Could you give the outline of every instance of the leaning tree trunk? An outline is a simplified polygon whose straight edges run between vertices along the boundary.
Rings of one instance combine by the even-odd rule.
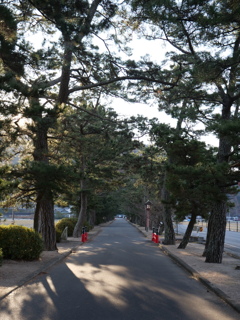
[[[196,222],[196,216],[193,212],[191,215],[191,218],[188,225],[182,240],[178,247],[178,249],[185,249],[189,241],[194,225]]]
[[[74,228],[73,235],[74,238],[78,238],[81,236],[82,230],[83,225],[86,218],[87,208],[87,195],[86,191],[81,191],[81,204],[80,211],[78,216],[78,220]],[[83,182],[81,184],[83,187]]]

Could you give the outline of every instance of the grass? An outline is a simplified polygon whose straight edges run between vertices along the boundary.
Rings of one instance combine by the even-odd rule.
[[[31,228],[33,228],[33,219],[14,219],[14,221],[11,219],[0,219],[0,225],[8,225],[15,224],[13,225],[23,226]]]

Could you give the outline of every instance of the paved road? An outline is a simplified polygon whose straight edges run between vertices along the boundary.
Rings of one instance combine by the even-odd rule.
[[[225,249],[232,252],[232,253],[236,254],[240,256],[240,233],[238,232],[230,231],[226,231],[225,242]]]
[[[142,236],[140,232],[123,219],[118,219],[106,228],[91,242],[81,247],[63,262],[49,269],[47,274],[42,274],[25,286],[19,289],[3,300],[0,304],[0,319],[9,320],[109,320],[223,320],[230,320],[239,319],[239,315],[200,283],[192,278],[169,258],[163,254],[157,246]]]
[[[225,249],[230,252],[232,253],[240,256],[240,232],[230,231],[226,230],[225,241]],[[176,229],[176,232],[184,234],[186,230],[187,226],[187,224],[183,224],[179,223]],[[207,229],[208,228],[204,227],[203,232],[199,232],[193,231],[192,234],[197,236],[202,237],[206,240],[207,234]]]

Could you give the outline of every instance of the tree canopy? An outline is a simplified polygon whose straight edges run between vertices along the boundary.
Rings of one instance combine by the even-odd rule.
[[[9,198],[26,204],[35,203],[34,228],[41,233],[47,250],[54,250],[56,246],[54,223],[54,203],[62,199],[70,204],[73,199],[79,206],[78,214],[84,218],[89,207],[87,197],[97,206],[97,198],[99,194],[99,209],[103,204],[101,196],[108,191],[113,194],[119,188],[123,194],[130,189],[134,205],[128,203],[125,207],[130,212],[139,206],[139,199],[151,195],[155,200],[156,206],[165,223],[165,243],[174,243],[172,220],[173,209],[181,218],[185,212],[192,213],[203,194],[205,200],[201,207],[201,213],[211,212],[209,233],[205,252],[207,262],[221,262],[225,235],[225,218],[228,205],[226,195],[239,182],[239,111],[240,13],[237,1],[164,0],[158,1],[127,0],[123,2],[115,0],[73,0],[61,1],[15,0],[0,2],[0,88],[1,96],[0,117],[2,166],[1,195],[8,194]],[[149,120],[139,117],[124,120],[106,106],[116,96],[131,102],[154,103],[177,121],[177,127],[173,128],[154,119]],[[128,44],[129,30],[138,37],[156,42],[156,51],[165,52],[165,58],[161,61],[154,61],[149,54],[138,61],[132,57]],[[205,133],[215,134],[219,140],[219,147],[214,149],[199,141]],[[136,130],[145,134],[148,130],[152,146],[143,146],[135,137]],[[13,165],[9,159],[18,159]],[[104,202],[111,204],[107,196]]]

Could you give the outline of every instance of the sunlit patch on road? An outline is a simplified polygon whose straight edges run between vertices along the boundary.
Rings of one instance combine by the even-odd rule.
[[[74,264],[68,263],[67,265],[74,275],[79,278],[82,283],[84,284],[86,289],[97,299],[105,299],[116,307],[122,308],[127,306],[128,302],[124,298],[122,294],[124,289],[131,285],[128,281],[124,276],[127,272],[127,268],[122,266],[110,265],[100,265],[96,267],[90,264],[85,264],[82,266],[77,266]]]

